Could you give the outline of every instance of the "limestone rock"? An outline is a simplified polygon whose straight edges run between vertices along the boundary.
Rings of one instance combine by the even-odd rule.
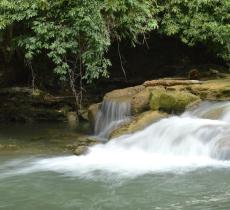
[[[196,80],[182,80],[166,79],[162,79],[158,80],[152,80],[144,82],[144,84],[143,85],[147,87],[159,86],[163,86],[167,87],[167,86],[184,85],[200,84],[203,82]]]
[[[122,89],[114,90],[110,92],[109,92],[104,96],[104,100],[109,100],[113,99],[111,100],[118,99],[129,99],[138,93],[144,90],[146,88],[142,85],[138,85],[140,86],[136,86]]]

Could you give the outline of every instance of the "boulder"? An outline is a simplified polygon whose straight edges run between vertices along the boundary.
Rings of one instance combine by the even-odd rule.
[[[168,113],[179,113],[184,111],[188,105],[196,101],[200,100],[201,99],[197,96],[193,94],[186,91],[169,91],[162,89],[158,89],[151,92],[150,106],[151,110],[162,110]]]
[[[92,104],[88,109],[88,119],[90,123],[92,128],[94,128],[95,123],[96,119],[96,116],[99,109],[101,105],[101,103],[95,103],[97,104]]]
[[[133,119],[127,123],[126,123],[122,125],[117,129],[112,132],[109,139],[118,137],[122,135],[129,134],[139,131],[143,129],[149,125],[159,120],[168,116],[167,113],[165,113],[157,111],[147,111],[137,116],[133,117]]]

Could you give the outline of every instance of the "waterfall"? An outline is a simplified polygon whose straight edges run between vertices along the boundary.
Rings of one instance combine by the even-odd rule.
[[[113,101],[108,100],[104,100],[101,106],[101,107],[97,113],[96,118],[94,131],[96,135],[97,136],[102,139],[107,139],[112,131],[117,128],[120,124],[128,121],[131,113],[130,108],[130,102],[128,101],[119,101],[111,100]]]
[[[230,112],[230,102],[212,103],[208,102],[202,104],[194,110],[185,113],[180,116],[173,116],[159,121],[136,133],[119,137],[110,141],[105,144],[101,144],[90,147],[87,154],[80,156],[69,156],[49,158],[41,158],[30,160],[20,166],[17,162],[14,167],[11,163],[2,167],[9,168],[9,172],[0,176],[9,176],[9,174],[14,174],[31,173],[39,171],[53,171],[59,173],[63,173],[72,176],[88,177],[91,178],[101,174],[101,172],[106,173],[106,177],[114,177],[110,174],[117,174],[119,177],[124,176],[133,177],[149,173],[168,172],[184,172],[201,168],[215,168],[226,167],[230,168],[230,124],[229,120]],[[110,128],[112,122],[127,119],[130,107],[126,103],[104,102],[98,117],[98,123],[96,128],[99,134]],[[209,115],[212,118],[208,119]]]
[[[181,116],[195,117],[211,119],[222,119],[227,120],[227,117],[230,121],[230,115],[229,117],[230,109],[230,102],[207,102],[209,101],[201,103],[197,108],[186,112]]]

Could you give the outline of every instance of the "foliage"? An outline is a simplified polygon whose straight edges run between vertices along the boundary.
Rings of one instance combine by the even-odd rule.
[[[112,42],[128,39],[134,44],[138,42],[139,34],[144,35],[148,32],[157,28],[157,32],[171,36],[179,37],[185,44],[192,45],[201,43],[205,44],[219,56],[228,61],[230,60],[230,47],[229,43],[230,25],[230,0],[115,0],[26,0],[0,0],[0,42],[4,37],[2,31],[6,32],[9,28],[13,28],[14,32],[11,38],[12,47],[1,45],[8,49],[19,48],[24,50],[26,59],[30,62],[40,54],[49,58],[55,66],[55,72],[63,79],[68,77],[76,83],[82,83],[82,78],[89,82],[102,76],[107,77],[108,73],[107,69],[110,64],[106,54]]]
[[[153,29],[157,26],[154,18],[153,5],[152,0],[120,0],[116,1],[110,0],[40,0],[1,0],[0,7],[0,29],[3,29],[12,24],[20,24],[24,31],[17,37],[17,45],[25,49],[25,57],[29,60],[39,54],[46,54],[52,61],[55,65],[55,71],[59,74],[61,78],[65,78],[71,71],[75,71],[74,78],[84,78],[89,82],[102,76],[108,76],[107,68],[111,63],[106,57],[106,53],[110,45],[112,40],[117,39],[128,38],[133,42],[137,41],[137,36]]]
[[[185,44],[192,45],[201,43],[205,44],[218,55],[224,59],[230,61],[230,43],[229,39],[230,35],[230,0],[165,0],[163,1],[159,1],[159,5],[161,9],[159,16],[161,17],[160,32],[164,34],[178,36]]]

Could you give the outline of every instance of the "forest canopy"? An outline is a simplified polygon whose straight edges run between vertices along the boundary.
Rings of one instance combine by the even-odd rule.
[[[201,43],[205,45],[218,56],[227,61],[230,61],[230,45],[229,41],[230,29],[230,0],[115,0],[17,0],[0,0],[0,50],[7,61],[14,50],[18,50],[22,53],[28,63],[33,63],[33,59],[40,55],[48,58],[54,66],[54,71],[59,75],[61,79],[69,78],[75,81],[80,81],[84,80],[90,82],[101,77],[108,77],[108,68],[111,64],[106,55],[111,44],[123,40],[128,40],[134,45],[140,43],[140,39],[145,40],[145,35],[151,31],[168,36],[175,36],[188,45],[193,45]]]

